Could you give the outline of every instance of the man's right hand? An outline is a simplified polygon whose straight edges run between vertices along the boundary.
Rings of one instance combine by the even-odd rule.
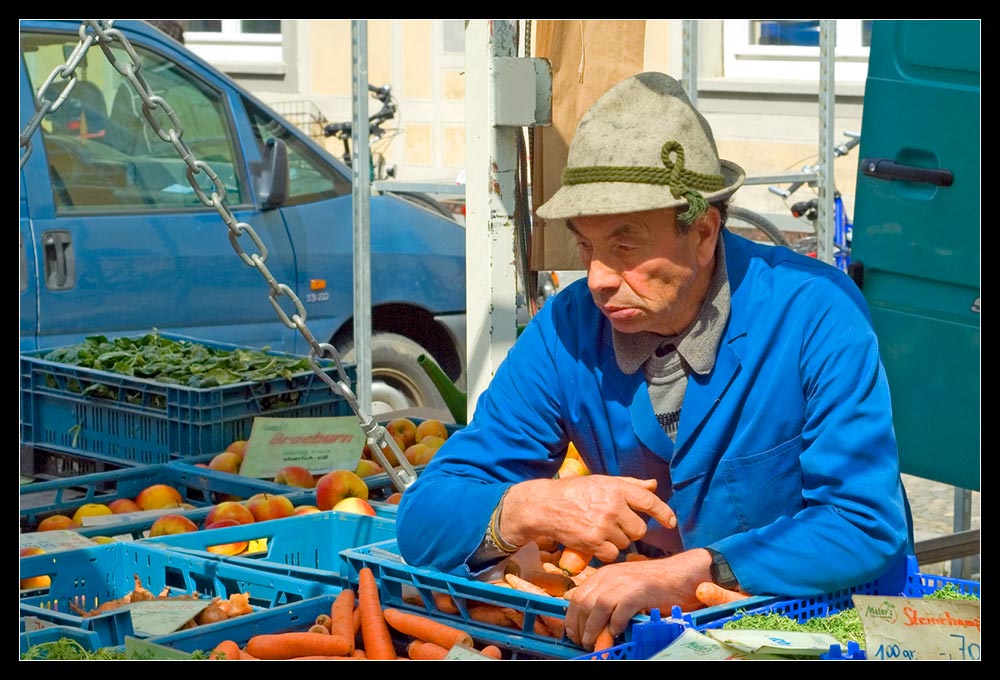
[[[603,562],[611,562],[617,559],[619,552],[646,535],[648,515],[667,528],[676,527],[674,511],[655,494],[657,480],[599,475],[588,475],[560,479],[542,479],[525,481],[512,486],[504,499],[500,519],[500,532],[505,540],[516,545],[524,545],[540,537],[552,537],[564,545],[593,555]]]

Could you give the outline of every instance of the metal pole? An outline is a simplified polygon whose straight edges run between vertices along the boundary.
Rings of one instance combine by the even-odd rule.
[[[960,533],[971,529],[971,517],[972,507],[971,491],[958,487],[954,487],[954,504],[953,529],[955,533]],[[964,557],[952,560],[949,574],[954,578],[960,578],[968,580],[971,576],[972,568],[972,557]]]
[[[370,346],[371,331],[370,250],[370,197],[371,193],[368,106],[368,55],[367,22],[363,20],[352,20],[352,75],[353,107],[352,127],[353,221],[354,344],[357,378],[355,394],[361,407],[370,413],[372,402],[372,364]]]
[[[693,106],[697,109],[698,89],[698,67],[697,63],[698,41],[698,20],[683,20],[682,40],[683,46],[682,73],[682,83]]]
[[[835,62],[836,28],[835,20],[820,20],[819,132],[818,186],[817,251],[817,259],[829,263],[834,261],[833,245],[834,229],[834,135],[833,124],[835,108]]]
[[[516,56],[517,22],[509,20],[469,20],[466,30],[466,97],[467,295],[468,401],[470,419],[478,398],[485,389],[516,339],[516,286],[514,202],[519,127],[494,125],[496,107],[493,83],[493,59]]]

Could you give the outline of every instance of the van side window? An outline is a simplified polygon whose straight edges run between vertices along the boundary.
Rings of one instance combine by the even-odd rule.
[[[352,195],[351,177],[334,169],[339,163],[321,159],[298,137],[289,130],[288,123],[280,121],[271,114],[250,100],[244,99],[244,103],[252,125],[256,142],[262,151],[267,141],[272,138],[278,138],[285,142],[287,149],[290,176],[289,197],[284,205],[294,205],[317,200]]]
[[[57,213],[96,212],[121,213],[162,209],[210,209],[199,200],[186,176],[187,166],[171,142],[165,142],[153,131],[142,112],[142,102],[129,81],[115,70],[98,47],[92,48],[76,70],[78,79],[63,104],[44,119],[41,129]],[[141,61],[141,73],[153,93],[165,99],[182,127],[182,137],[197,159],[207,162],[225,185],[229,205],[241,204],[246,193],[236,165],[235,147],[221,94],[157,54],[137,45],[133,45]],[[22,35],[22,46],[29,79],[35,91],[76,46],[75,38],[44,34]],[[166,131],[174,126],[170,118],[160,110],[153,117]],[[114,56],[124,64],[132,59],[117,45]],[[208,193],[214,188],[208,177],[199,177],[201,187]],[[59,87],[54,84],[48,91],[51,99]]]

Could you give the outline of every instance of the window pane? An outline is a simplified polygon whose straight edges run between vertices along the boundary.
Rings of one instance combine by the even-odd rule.
[[[819,46],[819,20],[750,20],[751,44],[764,45],[795,46]]]
[[[186,177],[187,166],[171,143],[162,141],[143,116],[141,101],[129,82],[119,76],[102,55],[90,58],[87,68],[78,69],[78,81],[63,104],[45,118],[41,128],[57,212],[94,211],[116,212],[162,208],[206,208],[198,198]],[[235,169],[235,154],[220,94],[175,65],[138,45],[134,45],[143,65],[142,72],[150,89],[168,103],[180,124],[183,138],[197,158],[209,164],[225,186],[228,204],[240,204],[243,195]],[[64,49],[72,49],[78,41],[50,35],[25,37],[26,62],[30,79],[36,88],[63,59]],[[174,126],[163,111],[151,115],[165,131]],[[131,60],[118,46],[112,46],[119,64]],[[201,188],[212,191],[211,183]]]
[[[240,20],[240,32],[246,34],[281,34],[281,20]]]
[[[341,174],[320,159],[297,137],[282,123],[250,101],[243,100],[250,116],[256,140],[262,154],[266,142],[273,138],[281,139],[286,144],[289,167],[289,199],[286,205],[292,205],[321,198],[350,195],[352,191],[351,179]]]
[[[443,20],[443,51],[451,53],[464,53],[465,39],[465,20]]]
[[[221,20],[198,19],[185,19],[184,22],[186,32],[209,32],[218,33],[222,31],[222,24]]]

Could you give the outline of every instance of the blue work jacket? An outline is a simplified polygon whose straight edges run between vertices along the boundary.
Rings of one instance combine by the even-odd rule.
[[[402,498],[397,519],[398,547],[408,564],[474,577],[468,561],[482,541],[491,513],[506,488],[524,479],[554,476],[571,441],[593,474],[647,477],[651,469],[660,469],[658,493],[676,512],[683,548],[713,547],[725,555],[745,592],[805,597],[865,583],[897,567],[912,550],[912,522],[900,476],[888,385],[865,300],[853,281],[838,269],[784,248],[758,244],[723,230],[732,309],[710,374],[690,374],[674,444],[655,419],[642,369],[628,376],[619,369],[612,344],[611,326],[595,305],[584,280],[576,281],[546,303],[517,340],[478,401],[471,423],[452,435]],[[649,466],[650,453],[670,465]]]

